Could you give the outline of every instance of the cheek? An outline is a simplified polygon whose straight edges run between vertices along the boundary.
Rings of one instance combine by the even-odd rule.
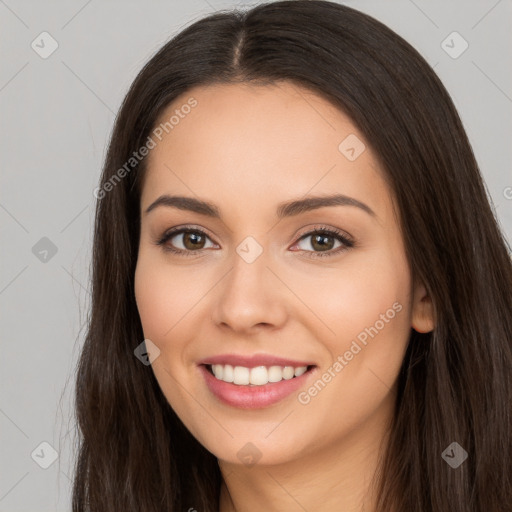
[[[408,329],[408,314],[410,287],[410,279],[408,265],[403,253],[386,247],[380,247],[373,250],[355,252],[348,256],[335,268],[314,272],[302,272],[287,276],[288,281],[294,282],[294,291],[307,305],[315,325],[319,325],[318,334],[322,336],[333,352],[343,350],[357,335],[378,322],[377,326],[383,333],[396,329],[403,331]]]
[[[320,282],[314,277],[305,275],[301,282],[301,290],[297,293],[307,297],[307,305],[323,323],[321,342],[328,350],[330,359],[327,363],[327,370],[331,367],[330,373],[321,377],[317,387],[311,390],[311,402],[316,401],[314,408],[321,417],[326,409],[349,424],[358,421],[377,407],[385,399],[396,380],[405,352],[410,334],[410,279],[408,265],[402,253],[381,250],[344,260],[345,265]]]
[[[168,401],[181,418],[188,418],[187,405],[190,399],[179,384],[186,381],[187,340],[190,333],[186,329],[193,314],[193,306],[198,300],[197,295],[201,292],[190,285],[190,274],[184,271],[172,270],[151,258],[139,255],[135,275],[134,287],[137,305],[145,339],[149,339],[157,345],[160,350],[160,355],[153,362],[151,367],[162,391]]]
[[[202,290],[196,286],[189,272],[172,269],[152,258],[146,258],[142,256],[138,261],[135,273],[135,297],[144,333],[147,338],[163,341],[169,337],[172,330],[179,320],[186,315],[194,303],[198,301]]]
[[[177,300],[173,294],[168,293],[168,287],[166,276],[160,272],[153,266],[147,264],[139,260],[135,274],[135,296],[140,317],[145,337],[156,341],[161,338],[166,331],[172,327],[171,321],[170,312],[175,310]]]

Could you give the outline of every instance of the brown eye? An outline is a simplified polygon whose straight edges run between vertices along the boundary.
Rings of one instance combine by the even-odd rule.
[[[203,231],[196,229],[175,229],[165,234],[161,239],[157,241],[157,245],[161,245],[163,249],[167,251],[185,255],[190,255],[193,253],[197,253],[206,247],[205,245],[210,238]],[[211,247],[215,244],[212,244],[208,247]]]
[[[311,246],[315,249],[320,251],[329,250],[333,248],[335,243],[334,237],[330,235],[321,234],[317,234],[311,237]]]
[[[339,236],[328,233],[314,232],[302,237],[298,244],[304,243],[301,249],[306,250],[312,250],[320,252],[328,251],[334,248],[337,240],[339,244],[335,247],[338,248],[341,244]],[[309,239],[309,243],[305,242]]]
[[[333,256],[353,247],[355,244],[353,240],[340,231],[324,227],[309,232],[301,237],[294,246],[306,254],[304,255],[312,258],[321,257]],[[309,243],[305,242],[309,239]]]
[[[199,249],[203,249],[205,242],[205,236],[197,232],[182,232],[183,237],[182,242],[185,248],[190,250]]]

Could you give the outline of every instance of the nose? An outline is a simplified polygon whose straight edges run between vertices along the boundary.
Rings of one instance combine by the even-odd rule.
[[[254,261],[248,262],[236,252],[234,255],[232,268],[219,284],[217,295],[214,300],[214,309],[212,318],[216,325],[226,330],[230,330],[239,334],[249,334],[254,333],[263,328],[271,330],[281,328],[286,321],[287,316],[286,297],[286,288],[271,269],[271,263],[265,251]]]

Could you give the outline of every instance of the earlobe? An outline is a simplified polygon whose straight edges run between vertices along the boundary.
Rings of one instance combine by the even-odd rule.
[[[411,325],[414,330],[420,333],[427,333],[432,331],[435,327],[433,303],[424,286],[422,283],[419,283],[415,288],[411,319]]]

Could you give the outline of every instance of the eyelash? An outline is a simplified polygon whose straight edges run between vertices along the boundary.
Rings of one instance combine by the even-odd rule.
[[[335,249],[331,249],[327,251],[313,251],[301,250],[302,252],[311,253],[306,257],[317,258],[330,257],[339,254],[344,251],[355,246],[355,242],[340,231],[335,229],[322,226],[316,226],[313,230],[303,233],[293,245],[295,245],[302,240],[316,234],[320,234],[330,236],[338,239],[343,245]],[[207,249],[200,249],[195,251],[178,249],[171,246],[165,245],[168,240],[179,234],[186,233],[195,233],[210,238],[204,230],[191,226],[182,226],[167,231],[161,238],[156,241],[156,245],[161,246],[164,251],[188,257]]]

